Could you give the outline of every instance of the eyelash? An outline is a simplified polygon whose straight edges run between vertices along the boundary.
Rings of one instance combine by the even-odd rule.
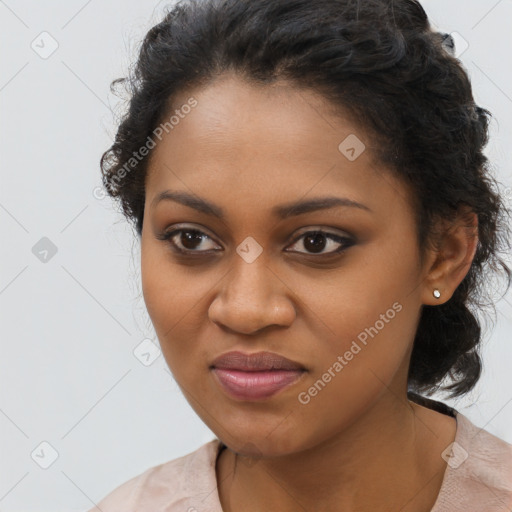
[[[291,245],[293,245],[306,236],[309,235],[321,234],[328,239],[333,240],[337,243],[342,243],[342,245],[339,249],[325,253],[318,253],[294,251],[290,251],[309,256],[327,257],[329,256],[342,254],[348,248],[355,243],[353,239],[345,237],[319,229],[315,229],[303,233],[294,240]],[[177,245],[172,239],[176,235],[184,232],[201,234],[201,238],[212,238],[208,235],[198,229],[185,227],[185,228],[176,229],[156,235],[156,239],[168,242],[172,250],[181,254],[195,257],[206,254],[210,254],[213,252],[220,252],[217,249],[202,251],[183,249],[177,246]]]

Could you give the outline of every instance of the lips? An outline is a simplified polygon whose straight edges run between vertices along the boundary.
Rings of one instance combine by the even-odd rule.
[[[248,354],[238,351],[233,351],[222,355],[215,359],[211,366],[216,368],[236,370],[247,371],[282,370],[306,370],[303,366],[298,363],[277,354],[269,352],[260,352],[252,354]]]
[[[274,353],[268,352],[259,352],[252,355],[236,351],[224,354],[214,360],[210,368],[215,375],[219,384],[231,397],[242,400],[255,400],[268,398],[297,381],[306,371],[305,367],[296,362]]]

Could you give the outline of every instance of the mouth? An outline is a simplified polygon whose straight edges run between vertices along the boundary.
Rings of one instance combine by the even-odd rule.
[[[218,383],[227,394],[233,398],[241,400],[259,400],[268,398],[297,382],[307,371],[305,367],[296,362],[274,353],[266,352],[261,352],[253,354],[247,354],[240,352],[229,352],[216,359],[210,367]]]

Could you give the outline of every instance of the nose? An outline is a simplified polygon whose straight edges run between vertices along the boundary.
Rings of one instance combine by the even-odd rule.
[[[295,319],[296,313],[293,302],[290,298],[292,292],[287,284],[272,270],[266,264],[264,258],[260,257],[251,263],[245,261],[237,255],[231,269],[220,282],[220,289],[211,303],[208,312],[210,320],[228,330],[244,334],[251,335],[271,325],[286,327],[291,325]]]

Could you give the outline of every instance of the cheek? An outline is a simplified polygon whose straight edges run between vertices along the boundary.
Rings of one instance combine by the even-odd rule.
[[[169,302],[173,296],[171,285],[172,280],[170,274],[154,249],[147,245],[142,244],[141,253],[141,279],[144,301],[150,317],[157,332],[162,326],[165,311],[171,311]]]
[[[179,319],[184,317],[193,304],[199,300],[199,291],[194,291],[193,285],[194,281],[188,277],[187,272],[172,262],[171,256],[167,251],[153,243],[149,242],[141,246],[141,278],[143,295],[146,306],[157,333],[169,331],[177,323]]]
[[[300,389],[303,400],[298,400],[312,417],[321,417],[335,429],[345,419],[356,416],[388,386],[392,386],[406,364],[417,326],[421,309],[417,294],[411,293],[412,283],[419,278],[415,270],[413,253],[405,255],[403,259],[397,259],[389,247],[387,252],[381,249],[366,253],[364,265],[351,267],[350,272],[342,273],[324,282],[302,281],[299,293],[305,298],[306,316],[311,325],[308,329],[314,333],[315,348],[311,358],[312,370],[308,380]],[[332,410],[333,406],[335,411],[327,415],[323,411]]]
[[[201,369],[200,362],[205,360],[200,347],[194,340],[199,339],[201,329],[204,325],[207,314],[205,307],[208,291],[212,284],[205,273],[204,279],[195,277],[190,273],[197,274],[197,270],[177,265],[171,261],[171,256],[160,249],[146,246],[141,249],[141,273],[142,289],[145,303],[161,347],[163,355],[171,371],[178,381],[185,379],[185,383]]]
[[[185,288],[184,276],[177,272],[170,263],[169,258],[162,255],[162,251],[147,244],[142,246],[141,255],[141,278],[144,301],[148,312],[164,353],[167,348],[168,340],[172,339],[176,330],[180,326],[179,319],[186,316],[186,302],[181,291]]]
[[[336,355],[341,355],[350,348],[353,341],[357,341],[361,347],[378,344],[380,351],[385,351],[402,353],[413,337],[419,311],[418,298],[415,294],[413,283],[419,279],[416,271],[414,254],[404,254],[405,248],[401,250],[403,259],[397,257],[395,249],[389,244],[375,244],[371,247],[365,248],[364,258],[357,255],[351,260],[347,260],[339,270],[331,273],[303,276],[299,279],[289,276],[289,281],[293,282],[294,292],[304,306],[300,312],[301,321],[309,323],[308,329],[313,332],[317,343],[321,342],[321,348],[317,355],[325,366],[326,362],[324,355],[331,359]]]
[[[319,378],[330,369],[337,375],[343,373],[348,380],[355,379],[354,385],[361,386],[365,379],[376,379],[375,375],[380,376],[386,383],[390,380],[402,362],[413,340],[419,313],[418,307],[410,297],[405,300],[398,289],[376,282],[357,288],[353,295],[345,280],[345,286],[338,289],[308,294],[306,304],[308,310],[316,313],[305,317],[311,324],[307,329],[312,333],[311,338],[314,342],[311,360],[312,378]],[[339,382],[340,378],[331,380]]]
[[[400,395],[407,367],[408,355],[415,331],[415,310],[413,305],[391,301],[392,297],[381,297],[380,300],[367,304],[367,308],[358,308],[351,304],[345,307],[343,316],[337,319],[334,307],[329,317],[334,331],[339,334],[336,341],[330,343],[321,337],[315,339],[323,348],[314,351],[314,367],[308,378],[296,391],[294,413],[294,421],[307,423],[309,427],[304,433],[304,446],[313,446],[318,438],[332,436],[351,423],[354,419],[359,417],[383,396],[390,393]],[[294,440],[292,435],[290,442]]]

